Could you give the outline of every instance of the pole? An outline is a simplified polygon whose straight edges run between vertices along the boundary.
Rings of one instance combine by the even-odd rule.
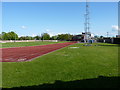
[[[16,34],[14,30],[15,35],[15,39],[14,42],[16,42]]]
[[[40,37],[40,32],[39,35],[39,42],[41,38]]]
[[[9,33],[10,42],[11,41],[11,37]],[[10,34],[10,29],[9,32]]]
[[[16,40],[16,34],[15,36],[15,42]]]
[[[42,42],[44,39],[44,32],[42,35]]]
[[[110,32],[107,32],[107,36],[108,38],[108,33]]]

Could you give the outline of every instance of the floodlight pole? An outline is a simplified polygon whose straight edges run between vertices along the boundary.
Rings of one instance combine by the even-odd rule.
[[[16,42],[16,34],[14,29],[15,36],[14,34],[15,39],[14,42]]]
[[[43,42],[44,40],[44,33],[43,35]]]
[[[107,32],[107,38],[109,33],[110,32]]]
[[[44,32],[42,36],[42,41],[44,41]]]
[[[11,41],[11,37],[9,33],[10,42]],[[10,29],[9,32],[10,34]]]
[[[40,36],[40,32],[39,35],[39,42],[41,40]]]

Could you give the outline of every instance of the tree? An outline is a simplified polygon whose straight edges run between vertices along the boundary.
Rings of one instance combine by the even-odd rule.
[[[34,38],[30,36],[23,36],[19,37],[19,40],[33,40]]]
[[[40,40],[41,38],[41,37],[37,35],[37,36],[34,37],[35,40]]]
[[[20,38],[19,36],[19,40],[26,40],[25,36],[21,36]]]
[[[13,31],[6,33],[7,32],[2,32],[2,40],[17,40],[18,39],[18,35],[14,32]]]
[[[0,34],[0,40],[2,40],[2,34]]]
[[[58,36],[56,35],[57,36],[53,36],[49,39],[52,40],[57,40]]]
[[[98,39],[100,37],[96,35],[96,36],[93,37],[96,39]]]
[[[68,41],[72,39],[73,35],[67,34],[59,34],[57,39],[60,40],[68,40]]]
[[[30,36],[26,36],[25,39],[28,40],[32,40],[32,37]]]
[[[103,37],[104,36],[100,36],[101,40]]]
[[[4,35],[7,33],[3,32],[1,34],[2,40],[4,40]]]
[[[2,40],[9,40],[9,34],[5,32],[2,32]]]
[[[18,40],[18,35],[14,32],[12,31],[7,33],[8,35],[8,40]]]
[[[2,32],[1,35],[4,35],[5,33],[6,32]]]
[[[68,41],[72,40],[73,35],[67,34],[68,36],[68,40],[67,38]]]
[[[50,39],[50,35],[48,33],[44,33],[41,35],[41,39],[44,40],[49,40]]]

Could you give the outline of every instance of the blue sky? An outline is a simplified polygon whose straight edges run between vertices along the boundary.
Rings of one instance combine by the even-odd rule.
[[[39,35],[46,32],[50,34],[50,35],[54,35],[62,33],[78,34],[84,31],[84,20],[85,6],[85,2],[3,2],[2,5],[2,26],[3,24],[2,30],[6,32],[13,31],[15,31],[19,36],[28,35],[30,36]],[[90,24],[91,29],[90,30],[93,34],[101,36],[100,35],[106,36],[107,34],[107,32],[109,32],[109,36],[115,36],[118,32],[118,8],[118,3],[116,2],[90,2],[90,20],[91,26]]]

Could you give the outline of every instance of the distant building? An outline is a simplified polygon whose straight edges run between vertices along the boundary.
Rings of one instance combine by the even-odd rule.
[[[116,44],[120,44],[120,38],[118,37],[114,38],[116,37],[113,38],[109,37],[105,37],[97,40],[98,42],[111,43]]]
[[[72,37],[72,41],[83,41],[84,37],[84,35],[80,34],[81,35],[76,35]]]
[[[113,38],[111,39],[111,43],[116,44],[120,44],[120,38],[116,37],[118,38]]]
[[[82,34],[76,35],[72,37],[72,41],[77,41],[84,42],[85,35],[86,34],[82,32]],[[91,33],[89,31],[88,35],[91,36]],[[89,37],[88,36],[88,38],[89,38]]]
[[[120,35],[116,35],[116,38],[120,38]]]
[[[111,38],[109,37],[104,37],[103,40],[104,43],[111,43]]]

